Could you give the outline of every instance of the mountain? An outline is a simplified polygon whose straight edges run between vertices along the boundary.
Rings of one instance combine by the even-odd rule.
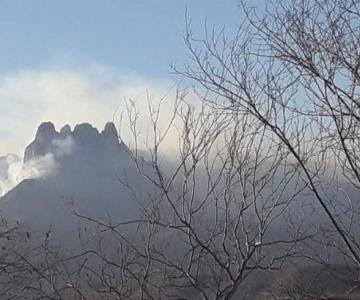
[[[58,132],[50,121],[39,125],[33,142],[28,145],[25,150],[21,171],[30,174],[6,194],[0,198],[0,209],[2,217],[36,228],[46,228],[50,226],[65,231],[74,231],[79,219],[72,213],[77,212],[93,218],[114,222],[131,218],[136,216],[147,202],[147,194],[150,190],[149,186],[144,177],[140,175],[130,155],[129,149],[123,142],[119,141],[118,133],[113,123],[107,123],[101,132],[88,123],[76,125],[73,130],[67,124]],[[0,158],[0,177],[6,178],[6,171],[12,161],[8,158]],[[126,186],[128,182],[133,188],[133,190]],[[16,156],[11,158],[16,161]]]

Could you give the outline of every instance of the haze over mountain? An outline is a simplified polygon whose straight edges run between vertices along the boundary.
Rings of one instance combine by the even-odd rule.
[[[144,196],[149,190],[144,178],[138,172],[130,156],[128,147],[119,140],[117,131],[113,123],[107,123],[104,129],[100,132],[90,124],[85,123],[77,125],[73,130],[67,124],[58,132],[50,121],[39,125],[34,141],[26,147],[23,161],[15,155],[10,155],[0,158],[0,187],[3,193],[12,185],[16,185],[0,198],[0,208],[2,216],[38,228],[42,228],[50,225],[65,230],[71,230],[78,221],[73,215],[74,211],[96,218],[100,218],[115,221],[127,219],[136,215],[145,203]],[[136,188],[136,195],[125,186],[126,181]]]

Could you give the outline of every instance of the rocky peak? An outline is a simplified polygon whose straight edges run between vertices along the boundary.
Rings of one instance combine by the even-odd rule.
[[[71,127],[67,124],[61,128],[60,132],[60,136],[63,138],[64,138],[69,135],[71,134]]]
[[[115,144],[118,144],[118,133],[116,128],[113,122],[107,122],[105,126],[103,131],[101,132],[101,136],[108,141]]]
[[[43,122],[38,128],[36,134],[36,138],[34,139],[41,140],[51,140],[57,137],[58,133],[56,132],[54,124],[50,122]]]
[[[73,135],[74,139],[79,141],[80,142],[95,142],[99,139],[100,135],[100,134],[97,129],[90,124],[88,123],[83,123],[75,126],[73,133]]]
[[[103,149],[100,151],[112,151],[115,149],[119,149],[119,144],[118,133],[115,126],[112,122],[108,122],[101,133],[89,123],[77,124],[72,132],[70,125],[66,125],[61,128],[60,132],[57,132],[53,123],[49,122],[43,122],[38,129],[34,141],[26,147],[24,158],[25,162],[35,158],[43,156],[49,153],[54,153],[54,141],[67,139],[66,138],[70,136],[74,143],[79,145],[79,149],[95,149]],[[85,148],[81,147],[85,145]],[[87,146],[91,145],[90,148]]]
[[[54,139],[58,138],[59,134],[55,129],[54,123],[48,122],[43,122],[38,128],[35,136],[35,140],[30,144],[26,147],[24,155],[24,162],[26,162],[37,157],[43,156],[49,152],[49,148],[51,144]]]

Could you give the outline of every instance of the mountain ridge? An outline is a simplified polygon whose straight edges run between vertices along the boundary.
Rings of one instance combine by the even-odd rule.
[[[106,123],[104,129],[100,132],[89,123],[85,123],[77,124],[72,131],[70,125],[67,124],[62,127],[59,132],[55,130],[55,126],[51,121],[41,123],[36,132],[34,141],[33,141],[25,148],[24,157],[24,162],[43,156],[52,151],[52,144],[54,140],[63,140],[67,138],[71,138],[82,144],[88,144],[107,141],[105,142],[113,147],[117,147],[119,145],[127,150],[129,150],[122,141],[119,144],[119,136],[114,123],[110,122]]]

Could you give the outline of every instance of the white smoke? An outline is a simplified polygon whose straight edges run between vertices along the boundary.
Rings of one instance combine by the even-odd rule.
[[[12,154],[6,156],[1,159],[0,170],[0,197],[7,193],[21,182],[26,179],[44,178],[56,174],[56,172],[58,165],[56,158],[58,158],[71,153],[73,145],[73,141],[70,136],[62,140],[53,140],[53,153],[48,153],[41,157],[28,161],[24,163],[22,158]]]
[[[72,153],[74,142],[70,135],[65,137],[67,138],[61,140],[57,139],[53,140],[52,142],[54,155],[57,157],[60,157],[68,155]]]

